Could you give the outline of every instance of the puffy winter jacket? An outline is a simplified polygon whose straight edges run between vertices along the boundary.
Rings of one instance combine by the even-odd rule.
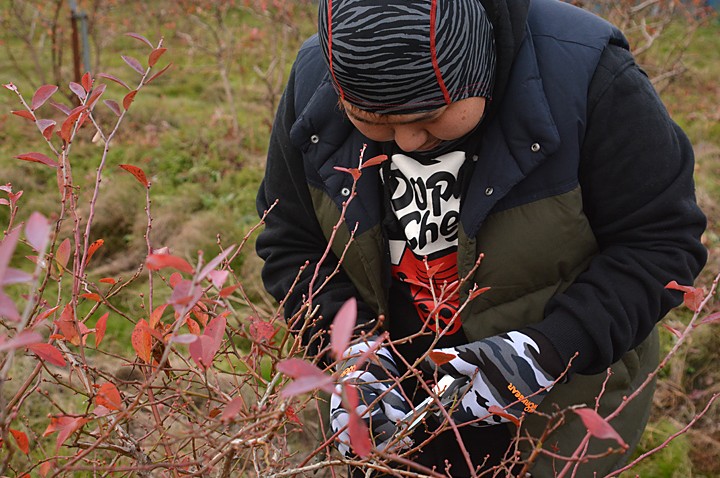
[[[635,64],[622,33],[603,20],[564,3],[551,0],[509,2],[482,1],[494,24],[498,56],[498,69],[493,101],[481,127],[482,140],[474,170],[461,207],[458,261],[460,278],[469,272],[481,252],[485,258],[467,287],[475,283],[492,289],[472,301],[461,316],[465,335],[470,341],[529,326],[546,336],[566,362],[573,358],[573,378],[553,389],[538,409],[545,412],[580,403],[594,404],[609,366],[613,371],[598,409],[605,417],[633,392],[657,364],[658,350],[656,323],[680,300],[679,294],[663,287],[672,279],[689,285],[705,263],[706,253],[699,240],[706,222],[694,199],[692,149],[683,131],[671,120],[644,73]],[[302,264],[310,263],[284,304],[290,318],[299,308],[352,187],[352,178],[335,167],[357,167],[360,149],[367,143],[366,159],[380,152],[381,146],[361,136],[337,107],[337,99],[315,37],[301,48],[277,114],[269,151],[266,175],[258,195],[259,213],[278,201],[257,241],[258,254],[266,261],[262,276],[267,288],[279,301],[287,296]],[[318,270],[320,282],[334,270],[341,255],[345,255],[339,272],[312,301],[319,306],[318,317],[304,335],[313,351],[319,350],[334,314],[349,296],[359,298],[359,322],[373,327],[379,314],[386,314],[390,274],[387,244],[381,225],[383,203],[377,167],[364,170],[329,255]],[[649,386],[611,423],[632,447],[638,442],[648,416],[653,387]],[[586,432],[579,418],[568,416],[568,423],[549,438],[559,454],[571,454]],[[585,465],[579,477],[617,467],[617,455]],[[534,476],[552,476],[552,461],[541,457],[533,471]],[[524,424],[537,437],[546,423],[535,415]],[[590,453],[606,451],[609,443],[591,440]],[[351,230],[355,229],[353,241],[345,251]],[[403,320],[389,315],[385,321]]]

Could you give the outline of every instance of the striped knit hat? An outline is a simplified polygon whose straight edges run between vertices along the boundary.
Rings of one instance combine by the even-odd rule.
[[[432,110],[461,99],[479,96],[490,98],[495,74],[495,49],[492,26],[479,0],[319,0],[318,27],[321,47],[335,86],[341,98],[360,109],[379,114],[410,114]]]

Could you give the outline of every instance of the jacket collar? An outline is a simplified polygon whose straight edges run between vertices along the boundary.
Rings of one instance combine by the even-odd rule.
[[[467,234],[474,237],[489,213],[510,190],[560,148],[560,138],[543,87],[531,34],[527,32],[518,52],[506,86],[506,93],[497,107],[497,112],[479,134],[483,134],[477,161],[468,191],[464,199],[460,219]],[[302,151],[309,182],[323,189],[339,207],[348,198],[344,194],[353,184],[349,174],[335,169],[336,167],[353,168],[358,166],[359,152],[364,143],[368,144],[365,159],[380,153],[380,145],[366,139],[356,130],[338,107],[337,95],[327,74],[293,125],[290,135],[293,145]],[[376,167],[365,171],[358,185],[358,194],[346,216],[350,229],[360,222],[358,233],[375,225],[380,218],[379,177]],[[311,86],[299,84],[296,88]]]
[[[529,31],[519,50],[507,83],[506,92],[496,114],[485,127],[476,165],[460,218],[468,235],[474,236],[491,210],[511,189],[556,152],[560,146],[560,137],[543,88],[532,38]]]

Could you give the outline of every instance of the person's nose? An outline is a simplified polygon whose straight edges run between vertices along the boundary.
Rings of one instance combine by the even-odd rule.
[[[400,149],[406,152],[410,152],[415,151],[425,144],[428,139],[428,133],[422,128],[412,125],[394,125],[394,140]]]

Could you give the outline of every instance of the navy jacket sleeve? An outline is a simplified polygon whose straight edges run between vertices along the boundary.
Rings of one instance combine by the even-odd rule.
[[[266,288],[276,300],[281,301],[287,297],[285,304],[285,316],[288,320],[302,308],[315,269],[326,248],[327,243],[316,217],[306,181],[301,152],[292,145],[289,135],[296,118],[295,105],[295,86],[298,81],[307,81],[307,78],[297,78],[297,63],[292,71],[285,91],[278,108],[270,141],[265,175],[258,192],[256,206],[260,216],[277,200],[277,204],[265,219],[265,227],[258,237],[256,244],[257,253],[265,262],[262,272],[262,278]],[[317,354],[328,342],[326,334],[336,313],[345,301],[352,297],[358,297],[358,293],[348,277],[341,270],[323,290],[313,298],[313,306],[319,306],[319,312],[302,332],[303,345],[309,345],[311,354]],[[336,267],[339,259],[331,252],[321,265],[315,285],[315,290]],[[369,306],[358,300],[358,323],[369,323],[375,315]],[[307,261],[307,266],[298,283],[292,287],[300,269]],[[299,331],[305,320],[301,319],[294,322],[294,330]]]
[[[626,49],[611,45],[605,51],[590,88],[588,120],[579,173],[585,211],[597,239],[600,251],[589,266],[565,292],[552,300],[546,308],[546,319],[533,327],[548,338],[566,362],[576,352],[580,352],[572,367],[579,373],[599,373],[642,342],[661,318],[681,301],[681,293],[664,288],[671,280],[690,286],[706,262],[706,251],[699,240],[707,223],[695,200],[693,175],[694,157],[688,138],[671,119],[650,82]]]

